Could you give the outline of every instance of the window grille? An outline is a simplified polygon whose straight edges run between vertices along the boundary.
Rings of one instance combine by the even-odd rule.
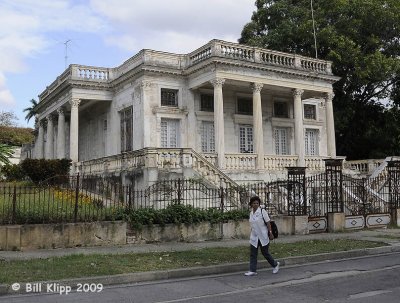
[[[248,98],[238,98],[237,101],[237,112],[238,114],[251,115],[253,114],[253,103],[252,99]]]
[[[306,129],[305,134],[305,155],[309,156],[313,156],[318,155],[318,130],[312,129]]]
[[[170,89],[163,89],[165,88],[161,89],[161,106],[166,106],[177,107],[178,105],[178,90]]]
[[[275,146],[275,151],[276,155],[287,155],[289,154],[288,143],[288,130],[285,128],[277,128],[274,130]]]
[[[203,120],[202,125],[201,136],[202,152],[207,152],[214,153],[215,151],[215,146],[214,127],[214,123],[212,122],[204,122]]]
[[[213,95],[209,95],[203,94],[201,96],[201,103],[200,107],[201,111],[205,111],[212,112],[214,111],[214,99]]]
[[[316,120],[316,106],[314,105],[308,104],[304,104],[304,119]]]
[[[161,122],[161,147],[166,148],[176,148],[178,145],[178,132],[179,120],[171,119],[162,119]]]
[[[240,126],[239,147],[240,153],[253,153],[253,127],[251,126],[241,125],[243,126]]]
[[[133,130],[133,109],[132,107],[128,107],[120,112],[120,124],[121,148],[121,152],[129,151],[132,150]],[[104,129],[105,131],[107,127],[107,121],[106,119],[103,125]]]
[[[283,118],[287,118],[289,117],[288,108],[288,104],[285,102],[274,102],[274,117]]]

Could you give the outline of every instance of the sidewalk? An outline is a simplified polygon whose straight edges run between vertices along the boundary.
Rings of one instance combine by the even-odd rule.
[[[337,233],[329,233],[302,235],[282,235],[276,240],[276,243],[290,243],[318,239],[344,239],[367,240],[371,241],[382,242],[382,247],[321,254],[306,256],[285,258],[279,260],[283,266],[338,259],[394,252],[400,252],[400,229],[376,229]],[[0,260],[26,260],[30,259],[58,257],[76,254],[118,254],[152,252],[182,251],[212,247],[232,247],[249,245],[248,240],[224,240],[222,241],[212,241],[192,243],[184,243],[178,242],[151,244],[138,244],[108,247],[92,247],[60,249],[30,251],[20,252],[0,251]],[[248,270],[248,262],[242,263],[226,264],[217,266],[186,268],[162,271],[132,273],[109,276],[93,277],[73,279],[61,281],[64,285],[73,285],[77,283],[100,283],[107,285],[133,283],[158,280],[184,278],[195,276],[199,276],[230,273],[244,271]],[[11,290],[9,285],[0,285],[0,295],[11,294],[16,292]],[[262,269],[266,266],[266,261],[260,259],[259,265]]]
[[[135,244],[116,246],[81,247],[60,249],[47,249],[31,251],[0,251],[0,260],[26,260],[30,259],[58,257],[77,254],[119,254],[134,253],[153,252],[176,251],[181,251],[206,248],[211,247],[234,247],[238,246],[249,245],[248,239],[230,239],[232,240],[208,241],[191,243],[183,242],[171,242],[151,244]],[[290,243],[318,239],[350,239],[365,240],[381,242],[393,245],[400,244],[400,229],[373,229],[371,230],[366,230],[338,233],[323,233],[303,235],[280,235],[278,239],[274,240],[277,243]]]

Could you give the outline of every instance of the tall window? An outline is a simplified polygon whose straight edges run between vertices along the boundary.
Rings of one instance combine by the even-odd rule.
[[[212,112],[214,111],[214,99],[213,95],[203,94],[201,94],[201,102],[200,107],[201,111],[205,111]]]
[[[251,126],[245,125],[241,125],[240,127],[239,140],[239,147],[240,153],[253,153],[253,127]]]
[[[287,155],[289,154],[288,141],[288,130],[285,128],[277,128],[274,130],[275,148],[275,154],[278,155]]]
[[[318,155],[319,151],[318,150],[318,130],[314,129],[306,129],[305,134],[305,155],[309,156],[313,156]]]
[[[311,104],[304,104],[304,119],[307,119],[316,120],[316,106]]]
[[[178,105],[178,90],[172,89],[168,89],[162,88],[161,91],[161,104],[162,106],[166,106],[177,107]]]
[[[239,114],[248,115],[252,115],[253,113],[253,102],[251,98],[238,98],[237,101],[237,113]]]
[[[287,118],[289,117],[288,106],[287,102],[274,102],[274,106],[273,109],[274,113],[274,117],[283,118]]]
[[[214,123],[212,122],[207,122],[203,121],[202,123],[201,136],[202,152],[209,152],[214,153],[215,151],[215,146],[214,127]]]
[[[121,147],[121,152],[129,151],[132,150],[133,131],[133,110],[132,106],[125,109],[120,112],[120,125]],[[106,128],[106,123],[105,126]]]
[[[166,148],[176,148],[178,145],[178,138],[179,120],[171,119],[161,119],[161,147]]]

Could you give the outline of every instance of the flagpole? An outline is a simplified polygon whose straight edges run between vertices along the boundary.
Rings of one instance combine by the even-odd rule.
[[[313,0],[311,0],[311,10],[312,18],[313,30],[314,42],[315,54],[315,58],[318,58],[317,51],[317,45],[316,36],[315,23],[314,19],[313,4]]]

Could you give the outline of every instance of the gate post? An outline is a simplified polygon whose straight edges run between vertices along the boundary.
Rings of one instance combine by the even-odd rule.
[[[400,219],[399,215],[400,207],[400,160],[393,160],[391,161],[387,161],[387,167],[389,178],[389,209],[391,220],[391,224],[395,225],[400,226]]]
[[[342,159],[325,159],[325,202],[327,206],[328,220],[328,231],[333,232],[340,231],[344,230],[345,226],[344,201],[343,203],[343,189],[342,185],[343,181],[342,168]]]
[[[287,167],[288,173],[287,187],[288,193],[288,216],[293,218],[285,221],[292,223],[292,234],[309,234],[308,223],[308,214],[306,194],[306,190],[305,167]]]

